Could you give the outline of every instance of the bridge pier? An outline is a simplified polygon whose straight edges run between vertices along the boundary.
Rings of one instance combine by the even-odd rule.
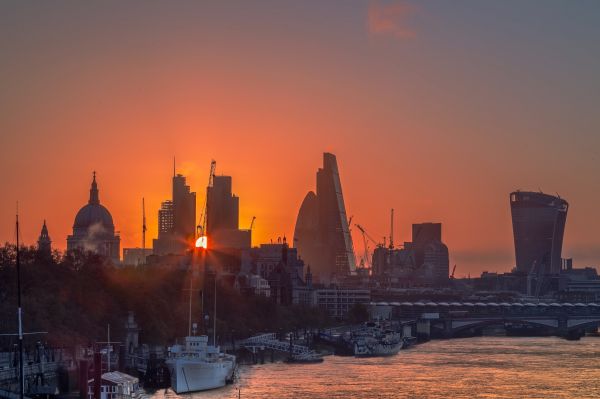
[[[430,320],[421,319],[417,321],[417,339],[426,341],[430,339],[431,331],[431,325]]]
[[[450,317],[449,319],[445,319],[443,325],[444,326],[443,330],[443,334],[444,338],[452,338],[453,336],[452,324],[452,320]]]
[[[573,330],[568,330],[565,335],[560,337],[567,339],[568,340],[578,340],[585,335],[585,331],[583,331],[579,329],[571,329]]]

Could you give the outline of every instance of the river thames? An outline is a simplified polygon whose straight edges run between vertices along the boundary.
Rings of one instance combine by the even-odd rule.
[[[186,398],[237,398],[239,388],[241,398],[475,398],[600,398],[600,338],[588,337],[575,342],[557,338],[478,337],[474,338],[432,341],[401,352],[395,356],[384,358],[363,358],[327,356],[321,364],[305,364],[268,363],[261,365],[239,367],[239,380],[232,385],[217,390],[180,396]],[[177,398],[173,391],[160,391],[153,398]]]

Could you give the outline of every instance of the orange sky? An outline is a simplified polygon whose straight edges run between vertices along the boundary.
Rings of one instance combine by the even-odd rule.
[[[597,265],[600,260],[598,163],[599,123],[594,104],[598,103],[597,57],[589,56],[598,30],[582,9],[579,24],[592,32],[569,31],[578,48],[561,41],[560,19],[546,25],[536,20],[532,33],[524,26],[537,10],[520,10],[523,21],[511,17],[514,12],[499,5],[492,15],[476,8],[448,13],[431,3],[374,10],[380,3],[280,5],[265,1],[255,7],[187,4],[119,8],[113,3],[79,4],[68,7],[11,3],[0,9],[0,48],[4,61],[0,66],[0,188],[0,240],[13,241],[15,202],[20,202],[23,238],[27,244],[35,241],[45,217],[55,246],[64,249],[76,213],[87,201],[92,170],[97,170],[101,201],[112,213],[124,247],[141,246],[141,198],[145,196],[149,231],[147,245],[156,235],[157,210],[162,200],[169,198],[173,155],[178,159],[178,172],[186,174],[201,208],[211,159],[217,159],[217,173],[232,175],[235,193],[240,196],[240,226],[247,227],[255,214],[254,245],[285,234],[291,238],[298,209],[307,191],[315,189],[315,174],[325,150],[337,154],[348,213],[376,238],[389,233],[389,208],[396,208],[396,242],[410,240],[410,223],[443,222],[443,236],[460,276],[485,270],[509,271],[514,262],[508,193],[518,188],[561,193],[570,203],[563,256],[574,256],[576,266]],[[356,252],[362,253],[362,239],[355,235]],[[479,11],[488,24],[471,17]]]

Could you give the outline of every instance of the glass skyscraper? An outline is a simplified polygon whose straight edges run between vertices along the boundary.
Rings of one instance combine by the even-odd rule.
[[[557,196],[548,195],[540,192],[527,192],[517,191],[510,194],[510,199],[515,247],[516,263],[516,268],[518,272],[530,273],[535,264],[537,274],[542,270],[546,274],[559,274],[561,269],[561,257],[563,238],[568,209],[568,202]]]
[[[332,153],[323,153],[323,167],[317,171],[317,193],[309,192],[302,203],[297,219],[294,237],[294,244],[297,248],[299,254],[311,268],[312,272],[324,282],[330,281],[334,276],[346,276],[356,270],[352,239],[350,233],[336,158]]]

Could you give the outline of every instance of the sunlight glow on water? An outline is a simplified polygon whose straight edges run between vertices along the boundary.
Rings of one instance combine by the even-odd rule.
[[[278,363],[241,367],[239,380],[235,384],[216,390],[179,396],[186,399],[199,398],[237,398],[237,388],[241,386],[241,398],[485,398],[600,398],[600,338],[591,337],[576,341],[568,341],[557,338],[480,337],[476,338],[433,341],[399,353],[394,357],[357,359],[352,357],[327,356],[323,363],[306,365]],[[178,398],[171,390],[157,392],[153,398]]]

